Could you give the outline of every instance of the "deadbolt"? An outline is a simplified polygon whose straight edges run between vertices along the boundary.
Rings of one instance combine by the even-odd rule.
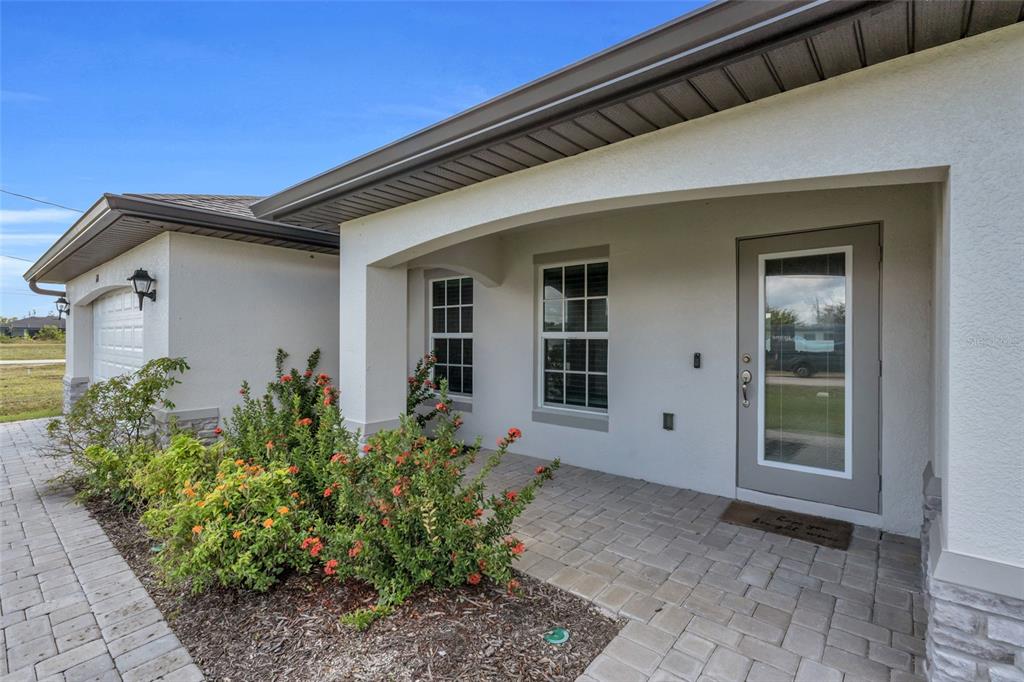
[[[751,356],[748,354],[743,354],[742,357],[742,362],[745,363],[750,363],[751,361]]]

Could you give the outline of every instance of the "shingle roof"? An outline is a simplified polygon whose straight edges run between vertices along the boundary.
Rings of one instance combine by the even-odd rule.
[[[38,329],[50,325],[64,328],[64,320],[54,316],[31,316],[11,321],[8,326],[15,328],[19,328]]]
[[[251,209],[251,205],[264,197],[248,195],[217,195],[195,194],[126,193],[125,196],[131,196],[187,206],[200,209],[250,218],[255,217]]]

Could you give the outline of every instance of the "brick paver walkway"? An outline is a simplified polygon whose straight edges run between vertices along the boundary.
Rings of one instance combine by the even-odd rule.
[[[46,482],[59,472],[58,463],[36,453],[43,440],[46,419],[0,424],[0,623],[5,656],[0,659],[0,676],[4,680],[37,680],[74,682],[90,680],[175,680],[183,682],[204,679],[188,653],[179,642],[130,568],[85,509],[73,502],[67,489],[53,490]]]
[[[921,593],[918,540],[857,526],[850,550],[840,551],[717,521],[728,499],[564,465],[520,519],[518,534],[529,547],[517,567],[531,575],[572,592],[631,620],[581,677],[584,682],[630,682],[636,680],[748,680],[818,682],[908,682],[921,679],[925,617]],[[491,486],[516,488],[531,476],[538,460],[510,455],[489,481]]]

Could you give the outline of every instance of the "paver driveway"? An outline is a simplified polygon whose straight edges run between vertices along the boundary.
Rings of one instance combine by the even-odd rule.
[[[850,550],[840,551],[717,521],[729,500],[718,497],[564,465],[520,519],[517,533],[528,545],[519,569],[581,596],[631,620],[580,679],[619,682],[638,680],[796,680],[814,682],[869,680],[900,682],[920,679],[925,618],[921,593],[918,540],[857,526]],[[538,460],[511,454],[489,481],[492,488],[517,487],[531,476]]]
[[[98,525],[81,506],[74,504],[67,489],[52,489],[46,482],[59,472],[58,462],[36,454],[44,438],[45,419],[0,424],[0,600],[0,625],[5,656],[0,661],[2,680],[46,680],[74,682],[89,680],[202,680],[202,676],[139,582]]]

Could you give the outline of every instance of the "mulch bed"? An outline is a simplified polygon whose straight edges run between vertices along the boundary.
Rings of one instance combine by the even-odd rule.
[[[164,586],[151,563],[151,544],[136,520],[103,503],[88,503],[89,509],[149,592],[178,637],[209,680],[356,680],[574,680],[615,636],[623,624],[600,613],[586,601],[530,577],[520,574],[521,593],[515,597],[492,585],[443,590],[422,589],[391,615],[374,623],[366,632],[358,632],[339,623],[339,616],[355,607],[372,605],[377,597],[371,588],[357,581],[341,582],[313,575],[292,575],[265,594],[220,589],[194,596],[184,588]],[[555,646],[542,641],[543,633],[555,626],[566,627],[572,635],[567,643]]]

